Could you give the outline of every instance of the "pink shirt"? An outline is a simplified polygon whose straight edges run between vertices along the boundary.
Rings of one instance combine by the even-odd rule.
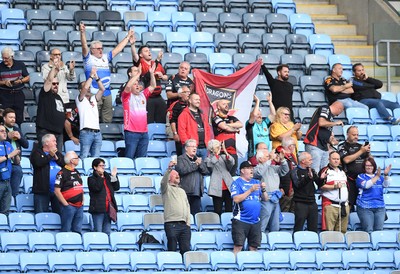
[[[147,123],[147,116],[146,103],[147,99],[152,94],[147,87],[140,94],[136,95],[132,94],[133,93],[122,92],[122,101],[124,112],[124,130],[132,132],[137,132],[141,133],[148,132]]]

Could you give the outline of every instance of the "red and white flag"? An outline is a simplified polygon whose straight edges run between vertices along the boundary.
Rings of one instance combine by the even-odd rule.
[[[192,74],[193,74],[196,91],[201,96],[201,109],[207,116],[210,122],[215,112],[217,100],[228,100],[230,103],[230,110],[229,115],[232,115],[239,119],[244,125],[249,118],[249,115],[251,111],[253,99],[258,79],[258,75],[260,71],[261,63],[257,61],[228,76],[214,75],[198,69],[193,69]],[[239,157],[244,157],[247,151],[248,146],[246,136],[245,128],[243,127],[240,132],[236,137],[236,142],[237,152]]]

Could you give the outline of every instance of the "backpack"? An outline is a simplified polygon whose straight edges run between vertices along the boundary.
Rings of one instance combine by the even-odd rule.
[[[137,243],[139,245],[139,249],[141,249],[142,244],[146,243],[150,243],[150,244],[154,243],[155,244],[160,244],[160,243],[154,236],[150,234],[145,231],[142,231],[142,232]]]

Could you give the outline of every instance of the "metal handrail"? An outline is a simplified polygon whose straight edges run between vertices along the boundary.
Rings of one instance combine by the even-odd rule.
[[[383,40],[378,40],[375,45],[375,61],[378,66],[382,66],[382,67],[386,66],[387,70],[387,83],[388,91],[391,91],[391,78],[390,71],[391,67],[400,67],[400,63],[391,63],[391,56],[390,45],[398,43],[400,46],[400,40],[396,40],[382,39]],[[379,59],[379,48],[380,44],[386,44],[387,62],[381,62]]]

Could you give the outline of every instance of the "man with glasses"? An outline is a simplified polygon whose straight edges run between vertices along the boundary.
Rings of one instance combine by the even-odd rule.
[[[347,135],[346,139],[343,143],[339,144],[339,152],[343,169],[346,173],[349,186],[349,201],[352,211],[354,211],[354,205],[355,205],[358,193],[358,187],[356,186],[356,182],[357,176],[363,172],[363,161],[370,156],[370,150],[371,148],[369,143],[365,143],[364,145],[358,143],[359,134],[357,126],[350,126],[347,130]]]
[[[84,195],[82,178],[76,168],[78,165],[80,160],[74,151],[68,151],[64,157],[65,165],[57,174],[55,182],[55,187],[54,192],[61,205],[61,232],[75,232],[80,233],[82,232],[83,212],[83,201]]]
[[[48,75],[54,66],[58,72],[56,74],[59,84],[58,93],[62,99],[63,103],[65,104],[69,103],[69,95],[67,87],[67,81],[71,81],[75,80],[76,76],[75,71],[75,61],[71,59],[68,67],[65,63],[61,61],[61,52],[57,47],[51,50],[49,62],[43,65],[41,69],[42,74],[45,81]]]
[[[282,194],[280,201],[280,207],[282,212],[294,212],[293,189],[293,185],[290,176],[290,172],[285,175],[280,177],[280,183],[279,187]],[[292,170],[297,167],[298,164],[296,150],[296,144],[297,140],[292,137],[288,136],[283,138],[281,146],[283,147],[284,151],[285,159],[287,162],[290,170]]]
[[[16,112],[16,121],[19,126],[23,122],[24,110],[24,106],[25,96],[23,91],[25,83],[29,83],[29,74],[24,63],[20,61],[14,60],[14,53],[13,49],[9,47],[4,47],[1,52],[2,60],[3,60],[0,64],[0,102],[3,108],[13,108]]]
[[[193,90],[194,86],[194,84],[192,80],[189,76],[190,70],[190,63],[185,61],[182,61],[179,66],[178,73],[169,77],[168,82],[166,86],[166,92],[168,100],[167,103],[167,107],[168,107],[175,101],[179,100],[181,96],[178,92],[180,88],[184,86],[188,86],[191,91]]]
[[[98,106],[101,117],[101,121],[104,123],[111,123],[113,115],[112,106],[112,101],[110,88],[111,72],[109,67],[112,60],[116,55],[122,51],[129,41],[130,37],[134,34],[133,30],[129,30],[127,36],[111,51],[107,53],[103,53],[103,46],[101,41],[92,41],[90,45],[90,51],[87,43],[85,26],[81,21],[80,26],[80,34],[85,74],[87,79],[89,78],[93,66],[97,67],[97,72],[105,88],[105,90],[101,101],[99,101]],[[91,87],[91,93],[96,94],[99,88],[98,83],[93,80]]]
[[[58,69],[54,65],[49,73],[39,94],[37,113],[36,124],[37,140],[41,140],[44,135],[48,134],[52,134],[56,137],[58,150],[62,152],[63,140],[63,132],[65,120],[65,114],[63,101],[58,93],[59,86],[59,82],[57,78]]]
[[[201,212],[201,198],[203,194],[204,190],[203,176],[208,174],[208,170],[206,165],[202,158],[196,156],[197,148],[197,141],[193,139],[189,139],[185,141],[185,153],[178,157],[177,164],[175,168],[181,178],[180,185],[185,191],[190,205],[190,212],[194,217],[196,213]]]
[[[90,152],[90,157],[99,157],[102,143],[102,136],[100,131],[99,118],[99,113],[97,105],[103,95],[105,89],[97,73],[96,67],[92,67],[90,76],[86,82],[79,83],[79,89],[80,93],[76,99],[76,104],[78,109],[80,130],[79,139],[81,148],[80,153],[81,158],[84,159],[88,157]],[[90,88],[94,80],[98,83],[99,89],[95,95],[92,94]]]
[[[10,181],[11,177],[12,167],[12,161],[19,161],[19,156],[20,150],[16,149],[14,150],[11,144],[7,140],[7,134],[6,130],[4,126],[0,125],[0,213],[7,215],[10,209],[12,193]]]

